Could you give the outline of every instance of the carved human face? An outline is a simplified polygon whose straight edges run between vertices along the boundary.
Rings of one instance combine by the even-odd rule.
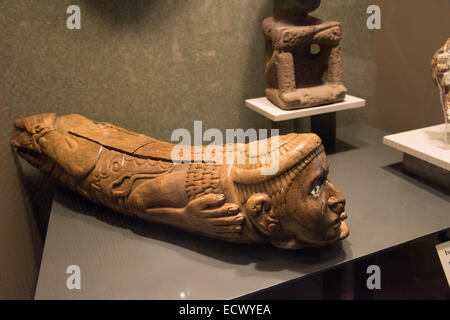
[[[286,205],[286,211],[279,213],[279,218],[282,238],[275,239],[271,242],[276,246],[289,249],[298,249],[306,247],[323,245],[347,237],[349,233],[348,227],[344,221],[347,217],[345,211],[345,199],[343,195],[327,178],[329,166],[327,162],[325,153],[322,152],[308,165],[303,169],[293,182],[290,189],[287,194]]]

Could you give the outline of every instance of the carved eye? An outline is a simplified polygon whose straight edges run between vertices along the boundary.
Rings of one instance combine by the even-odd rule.
[[[316,185],[312,190],[310,193],[311,195],[316,196],[320,191],[320,187],[321,187],[320,185]]]

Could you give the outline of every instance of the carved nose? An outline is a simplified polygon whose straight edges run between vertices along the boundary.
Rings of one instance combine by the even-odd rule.
[[[335,212],[339,215],[341,215],[345,210],[345,200],[337,202],[335,200],[330,206],[329,204],[330,209]]]
[[[344,195],[329,181],[327,181],[327,187],[329,188],[330,196],[327,202],[328,206],[334,211],[340,213],[344,210],[346,202]],[[340,212],[338,211],[341,210]]]

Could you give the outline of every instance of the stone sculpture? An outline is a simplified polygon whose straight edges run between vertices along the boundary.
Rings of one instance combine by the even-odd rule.
[[[450,121],[450,37],[444,45],[438,50],[437,50],[432,59],[431,66],[432,77],[433,81],[440,91],[441,101],[443,107],[445,122]]]
[[[173,161],[172,152],[175,145],[129,131],[107,123],[92,121],[80,115],[73,114],[58,117],[54,114],[42,114],[15,120],[11,143],[17,153],[31,164],[69,188],[91,200],[114,209],[122,213],[136,216],[149,221],[168,225],[206,236],[239,243],[271,243],[278,248],[293,249],[324,245],[345,238],[350,233],[346,224],[345,198],[327,178],[328,165],[320,138],[313,134],[291,134],[277,137],[277,144],[273,144],[274,137],[264,140],[268,146],[267,150],[259,149],[256,162],[249,161],[245,164],[204,162],[198,163],[182,163]],[[275,174],[262,175],[260,170],[270,162],[260,162],[264,157],[278,160],[278,169]],[[248,144],[233,144],[232,148],[242,150],[247,160],[251,157],[248,150],[256,141]],[[220,146],[217,152],[225,150],[225,146]]]
[[[345,99],[346,89],[342,82],[342,56],[340,42],[342,35],[342,29],[339,22],[330,21],[324,22],[307,14],[320,6],[320,0],[298,0],[290,6],[282,2],[275,1],[274,15],[263,20],[262,27],[266,40],[266,65],[265,70],[267,86],[266,93],[267,98],[274,104],[283,109],[298,109],[342,101]]]

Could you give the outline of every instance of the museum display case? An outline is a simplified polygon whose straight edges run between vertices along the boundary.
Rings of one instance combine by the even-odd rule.
[[[76,1],[42,2],[19,0],[0,3],[0,55],[1,165],[0,199],[5,205],[0,220],[0,299],[71,300],[101,299],[198,300],[312,299],[317,300],[450,299],[450,93],[450,5],[449,1],[391,0],[321,0]],[[188,305],[178,315],[189,315]]]

